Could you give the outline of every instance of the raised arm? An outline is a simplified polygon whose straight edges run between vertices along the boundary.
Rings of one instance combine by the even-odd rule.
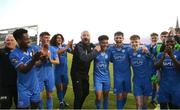
[[[94,59],[94,58],[100,50],[100,46],[96,46],[90,53],[86,53],[88,52],[84,50],[83,49],[81,46],[77,46],[77,50],[79,54],[79,58],[83,61],[86,62],[88,62]]]
[[[72,51],[70,52],[69,51],[67,52],[71,53],[73,52],[73,40],[69,41],[68,42],[68,43],[66,47],[58,50],[57,53],[60,54],[64,53],[65,52],[70,48],[72,49]]]

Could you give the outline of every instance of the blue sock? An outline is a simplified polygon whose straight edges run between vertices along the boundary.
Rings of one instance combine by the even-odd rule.
[[[63,90],[63,99],[64,99],[66,92],[67,91]]]
[[[43,109],[44,107],[43,99],[40,99],[39,109]]]
[[[59,90],[58,95],[59,102],[63,102],[63,91],[60,91]]]
[[[126,104],[127,98],[123,98],[123,109],[125,105]]]
[[[152,92],[152,97],[151,101],[155,101],[156,93],[156,89],[153,89]]]
[[[100,109],[101,101],[97,101],[96,99],[95,104],[97,109]]]
[[[117,102],[117,109],[123,109],[123,100],[116,100]]]
[[[104,109],[108,109],[108,98],[104,99],[103,100],[103,105]]]
[[[52,97],[47,97],[46,105],[47,109],[53,109],[53,101]]]
[[[147,109],[147,106],[143,105],[142,109]]]

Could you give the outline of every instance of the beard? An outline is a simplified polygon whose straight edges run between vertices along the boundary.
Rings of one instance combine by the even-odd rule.
[[[85,38],[81,41],[83,41],[83,43],[87,44],[91,41],[87,38]]]

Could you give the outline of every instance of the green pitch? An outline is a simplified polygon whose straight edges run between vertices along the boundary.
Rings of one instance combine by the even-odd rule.
[[[83,105],[83,108],[86,109],[93,109],[97,108],[95,106],[95,94],[93,90],[93,64],[91,64],[91,67],[89,73],[90,79],[89,83],[90,81],[90,93],[88,97],[86,99]],[[72,109],[73,107],[74,94],[73,93],[72,84],[70,76],[70,73],[69,74],[69,84],[65,98],[65,101],[70,105],[64,109]],[[109,109],[116,109],[116,105],[115,94],[114,96],[112,89],[113,91],[113,73],[112,64],[110,64],[111,84],[111,90],[109,96]],[[125,106],[125,109],[134,109],[136,108],[135,101],[134,97],[132,93],[131,92],[128,96],[127,102]],[[55,109],[59,108],[59,104],[58,99],[56,94],[56,90],[53,94],[54,106]],[[69,61],[68,65],[69,71],[70,72],[70,71],[72,60],[72,55],[70,54],[68,54],[68,63]],[[148,109],[152,109],[152,106],[149,102]],[[43,96],[43,97],[45,101],[45,92]]]

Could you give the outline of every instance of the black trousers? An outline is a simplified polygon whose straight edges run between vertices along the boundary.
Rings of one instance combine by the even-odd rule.
[[[5,87],[7,88],[1,88],[0,92],[1,90],[0,95],[0,109],[10,109],[13,103],[14,102],[16,109],[17,107],[17,97],[18,99],[17,94],[17,88],[15,87],[7,87],[9,88]]]
[[[89,93],[89,80],[88,79],[80,78],[74,78],[72,77],[73,90],[74,94],[74,109],[81,109],[84,102]]]

